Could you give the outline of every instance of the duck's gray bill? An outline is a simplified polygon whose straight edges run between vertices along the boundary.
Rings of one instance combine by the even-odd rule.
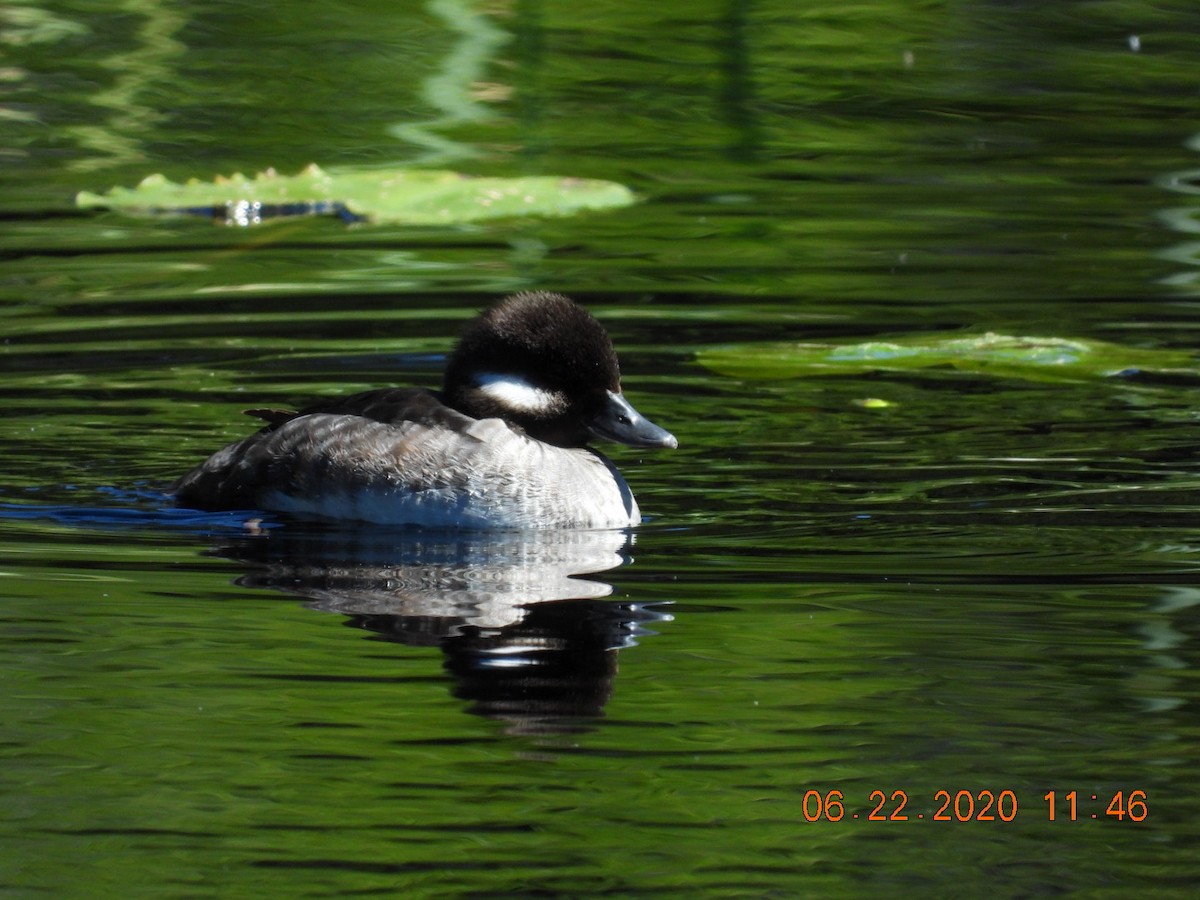
[[[677,439],[669,432],[643,417],[622,394],[609,391],[607,403],[604,409],[592,422],[589,429],[592,435],[599,439],[621,443],[635,447],[675,449],[678,445]]]

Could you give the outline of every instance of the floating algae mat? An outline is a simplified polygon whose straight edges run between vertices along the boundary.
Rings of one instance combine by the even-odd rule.
[[[767,343],[717,347],[699,352],[698,361],[711,370],[730,376],[751,379],[781,379],[820,374],[856,374],[884,370],[910,370],[944,367],[990,375],[1046,381],[1075,381],[1098,377],[1129,376],[1141,374],[1200,377],[1194,355],[1189,352],[1132,348],[1100,341],[1045,337],[1024,337],[987,333],[981,335],[948,337],[935,335],[892,341],[876,341],[844,345],[796,343]]]
[[[616,208],[633,204],[635,197],[627,187],[608,181],[551,176],[477,177],[439,170],[341,170],[330,173],[313,164],[294,176],[282,176],[270,170],[250,178],[240,174],[203,181],[193,179],[179,185],[160,175],[150,175],[134,188],[115,187],[102,194],[83,191],[75,199],[80,208],[108,208],[131,214],[186,214],[210,216],[235,225],[252,225],[273,217],[324,214],[388,224],[429,225],[453,225],[498,218],[526,216],[568,216],[583,211]]]

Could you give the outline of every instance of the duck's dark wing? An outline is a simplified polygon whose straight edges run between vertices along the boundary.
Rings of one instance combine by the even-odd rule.
[[[468,418],[444,405],[441,395],[429,390],[417,388],[381,388],[346,396],[321,400],[295,411],[271,408],[259,408],[244,410],[245,414],[264,420],[269,424],[265,430],[270,431],[295,418],[313,414],[326,414],[355,416],[390,425],[412,422],[432,426],[458,427]]]
[[[437,393],[422,389],[385,388],[318,402],[295,412],[273,409],[247,410],[249,414],[269,423],[253,435],[222,448],[170,487],[179,505],[210,510],[259,508],[260,490],[294,488],[299,480],[311,481],[363,448],[362,442],[379,439],[381,423],[404,433],[414,428],[424,433],[441,430],[464,433],[476,421],[446,406]]]

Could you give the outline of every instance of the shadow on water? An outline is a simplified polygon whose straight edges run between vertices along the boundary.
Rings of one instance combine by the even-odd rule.
[[[608,600],[613,585],[587,576],[630,564],[634,535],[623,531],[565,531],[497,533],[442,532],[279,521],[246,512],[207,513],[161,506],[152,509],[13,505],[0,505],[0,519],[50,519],[70,526],[112,529],[174,527],[195,532],[213,542],[208,554],[234,561],[246,570],[235,582],[242,587],[274,590],[304,599],[310,609],[344,615],[349,627],[365,630],[378,640],[413,646],[438,646],[445,656],[444,667],[455,681],[454,694],[471,703],[470,712],[505,722],[510,733],[569,733],[588,729],[588,719],[600,718],[614,690],[618,651],[655,632],[648,625],[672,620],[670,615],[646,604]],[[123,499],[154,499],[149,493]]]

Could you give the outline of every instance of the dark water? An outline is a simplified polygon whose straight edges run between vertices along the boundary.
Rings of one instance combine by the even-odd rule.
[[[1137,351],[1197,347],[1200,15],[1192,4],[760,3],[471,5],[135,3],[22,3],[0,11],[0,368],[0,755],[0,893],[15,896],[687,895],[692,896],[1192,896],[1198,877],[1200,486],[1194,373],[1045,381],[945,369],[757,380],[726,377],[697,361],[707,349],[790,340],[841,342],[986,331],[1107,340]],[[613,334],[635,404],[680,437],[675,453],[613,450],[649,519],[636,535],[561,534],[522,539],[310,527],[165,509],[155,489],[249,426],[239,410],[390,383],[434,384],[459,324],[505,291],[534,287],[568,291],[592,308]],[[608,214],[432,230],[302,219],[241,231],[197,221],[78,214],[70,197],[162,172],[175,179],[273,167],[290,173],[315,160],[324,167],[421,163],[497,175],[556,174],[614,179],[639,192],[639,205]]]

